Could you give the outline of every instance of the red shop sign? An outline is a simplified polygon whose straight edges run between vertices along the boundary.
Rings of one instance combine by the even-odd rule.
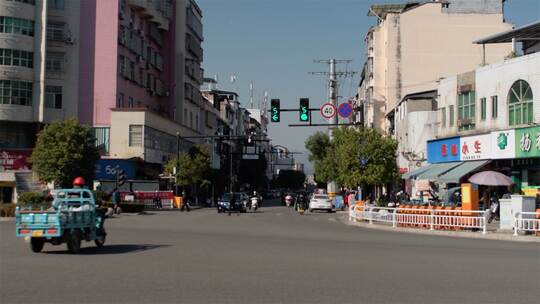
[[[0,167],[1,165],[4,171],[27,170],[31,170],[31,164],[29,163],[29,159],[32,153],[32,150],[20,150],[2,149],[0,152]]]

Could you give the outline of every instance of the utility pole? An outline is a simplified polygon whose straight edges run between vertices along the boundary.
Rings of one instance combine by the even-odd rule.
[[[340,72],[336,71],[336,64],[341,63],[349,64],[353,60],[345,60],[329,59],[327,60],[314,60],[315,63],[323,63],[329,65],[329,72],[311,72],[308,74],[317,75],[323,75],[328,76],[328,99],[337,109],[338,105],[338,77],[347,77],[352,76],[358,72],[350,71],[344,71]],[[328,134],[331,141],[333,138],[333,129],[338,123],[338,117],[337,112],[328,122],[329,125],[328,130]],[[328,182],[327,189],[328,194],[332,196],[337,194],[338,189],[336,181]]]
[[[253,109],[253,82],[250,82],[250,108]]]
[[[180,147],[181,139],[180,132],[177,132],[176,135],[177,139],[176,154],[176,165],[174,175],[175,173],[175,179],[174,177],[175,183],[175,194],[176,196],[180,196],[178,182],[178,176],[180,168],[180,158],[179,160],[180,154]]]

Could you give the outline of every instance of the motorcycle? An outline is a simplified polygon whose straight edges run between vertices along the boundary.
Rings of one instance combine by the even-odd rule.
[[[255,212],[259,207],[259,198],[255,196],[251,198],[251,202],[250,209],[251,209]]]
[[[291,195],[287,195],[285,198],[286,206],[289,207],[293,204],[292,203],[293,199]]]

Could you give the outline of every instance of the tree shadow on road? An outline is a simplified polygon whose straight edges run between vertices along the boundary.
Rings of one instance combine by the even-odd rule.
[[[165,247],[169,247],[172,245],[163,245],[141,244],[115,244],[111,245],[105,245],[102,247],[91,246],[89,247],[82,247],[77,255],[96,255],[119,254],[132,253],[145,251]],[[66,250],[60,250],[56,251],[45,251],[42,253],[49,254],[71,254]]]

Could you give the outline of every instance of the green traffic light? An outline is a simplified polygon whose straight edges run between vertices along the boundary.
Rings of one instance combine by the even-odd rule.
[[[271,118],[272,122],[279,122],[279,111],[276,107],[272,108],[272,114]]]
[[[309,120],[309,117],[308,112],[306,107],[301,107],[300,120],[304,122]]]

